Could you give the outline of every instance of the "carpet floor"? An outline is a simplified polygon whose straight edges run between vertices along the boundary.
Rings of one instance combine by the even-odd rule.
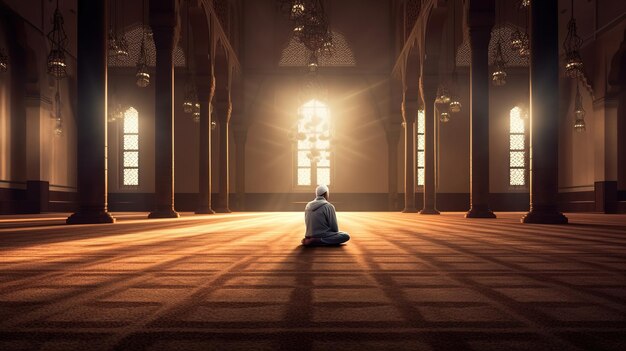
[[[303,213],[239,213],[199,216],[189,214],[174,220],[146,220],[144,214],[117,214],[119,221],[111,225],[63,225],[64,215],[0,217],[0,350],[335,350],[626,350],[626,215],[568,214],[570,225],[559,226],[519,224],[521,213],[498,213],[498,219],[466,219],[458,212],[435,216],[395,213],[339,212],[339,227],[353,238],[343,246],[306,248],[299,245],[303,232]]]

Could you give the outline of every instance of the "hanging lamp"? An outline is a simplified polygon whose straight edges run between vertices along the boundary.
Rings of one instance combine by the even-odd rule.
[[[506,84],[506,80],[507,74],[505,70],[506,65],[506,61],[503,54],[501,45],[502,45],[500,40],[498,40],[495,50],[494,61],[494,70],[492,74],[492,82],[494,86],[502,86]]]
[[[61,13],[59,9],[59,1],[57,0],[53,18],[53,29],[46,35],[51,43],[51,49],[48,55],[47,62],[47,71],[53,78],[60,79],[67,77],[67,65],[65,55],[65,50],[67,45],[68,39],[63,27],[64,21]]]
[[[567,26],[568,31],[563,45],[565,52],[565,67],[566,75],[571,78],[577,78],[582,76],[583,62],[579,51],[583,41],[578,35],[576,21],[574,17],[574,1],[572,0],[571,3],[571,16]]]
[[[439,104],[449,104],[451,100],[451,99],[448,88],[446,87],[445,83],[440,83],[438,87],[437,93],[436,97],[435,102]]]
[[[445,111],[440,113],[440,119],[439,119],[441,123],[445,123],[449,122],[450,118],[450,116],[448,112]]]
[[[9,63],[9,58],[7,54],[5,52],[3,48],[0,48],[0,73],[3,73],[8,71]]]
[[[145,46],[146,31],[145,30],[146,25],[145,22],[145,0],[142,0],[142,36],[139,55],[137,65],[136,78],[136,82],[137,86],[143,88],[147,87],[150,83],[150,75],[148,71],[148,58]]]
[[[585,110],[584,110],[582,102],[582,98],[580,94],[579,86],[577,82],[576,89],[575,103],[574,112],[575,120],[574,127],[575,131],[580,132],[584,132],[586,129],[586,124],[584,118],[586,114]]]
[[[456,23],[456,5],[453,9],[453,37],[452,60],[453,68],[451,77],[451,87],[450,100],[448,108],[451,113],[458,113],[461,111],[462,107],[458,94],[458,76],[456,70],[456,51],[457,47],[456,36],[456,28],[454,27]]]
[[[183,111],[188,114],[194,114],[195,105],[198,100],[197,93],[190,68],[189,49],[190,42],[189,27],[189,4],[187,1],[186,8],[186,12],[185,37],[184,37],[186,41],[185,52],[186,76],[185,91],[183,102]]]
[[[150,75],[148,71],[148,64],[147,66],[148,59],[147,54],[145,48],[145,41],[143,37],[140,48],[140,52],[137,64],[136,81],[137,86],[143,88],[147,87],[150,83]],[[145,38],[145,33],[144,36]]]

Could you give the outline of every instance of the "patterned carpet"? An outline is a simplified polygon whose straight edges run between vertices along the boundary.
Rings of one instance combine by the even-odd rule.
[[[0,350],[359,350],[626,350],[626,215],[571,214],[568,226],[520,225],[520,213],[500,213],[497,220],[464,219],[459,212],[427,217],[408,213],[338,213],[340,229],[350,232],[353,240],[341,247],[302,248],[299,244],[303,231],[303,213],[239,213],[205,216],[188,215],[176,220],[146,220],[144,215],[118,214],[118,224],[64,226],[64,216],[0,217]]]

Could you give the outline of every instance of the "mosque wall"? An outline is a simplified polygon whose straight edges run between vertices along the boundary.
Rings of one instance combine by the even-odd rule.
[[[8,71],[0,75],[0,213],[32,213],[73,209],[76,187],[76,141],[75,118],[76,105],[75,42],[70,44],[66,53],[68,68],[68,77],[58,82],[47,75],[46,66],[49,44],[45,35],[50,28],[40,20],[33,20],[31,12],[25,17],[21,15],[29,11],[18,3],[8,2],[1,5],[0,43],[9,57]],[[61,133],[56,133],[55,115],[57,106],[54,98],[58,88],[61,101],[59,106],[62,122]],[[50,18],[54,10],[42,2],[41,7],[37,7],[36,11],[40,18]],[[70,8],[63,8],[63,14],[71,17]],[[65,24],[75,25],[75,19],[69,18]]]
[[[70,41],[68,51],[69,77],[59,82],[63,128],[62,135],[54,136],[54,119],[56,84],[46,73],[47,39],[54,4],[42,0],[40,5],[27,9],[22,1],[10,0],[1,5],[18,14],[0,24],[0,46],[7,50],[11,59],[10,71],[0,75],[0,213],[51,211],[70,211],[75,207],[76,187],[76,106],[79,93],[76,89],[76,15],[74,2],[62,9]],[[335,138],[331,192],[339,210],[388,210],[389,167],[396,167],[398,196],[395,209],[402,209],[404,197],[404,141],[401,133],[397,145],[388,145],[386,133],[392,123],[401,123],[401,117],[393,106],[390,86],[399,83],[388,76],[395,59],[392,40],[392,14],[388,3],[375,0],[345,0],[331,3],[327,11],[336,31],[344,37],[355,63],[344,66],[321,66],[319,76],[327,93],[333,121]],[[293,141],[289,137],[299,106],[308,99],[300,94],[304,67],[279,65],[282,51],[289,42],[289,19],[275,11],[274,0],[244,1],[239,53],[243,69],[243,95],[236,103],[229,141],[231,207],[235,210],[299,210],[311,197],[311,190],[295,186]],[[626,101],[624,63],[626,59],[626,19],[615,15],[625,12],[626,2],[590,2],[577,7],[586,80],[580,87],[586,118],[586,132],[578,133],[573,130],[573,114],[576,85],[561,72],[559,151],[559,184],[561,208],[568,211],[626,211]],[[108,169],[109,203],[112,210],[151,210],[154,202],[154,84],[142,90],[134,85],[134,69],[110,69],[109,97],[124,105],[138,109],[140,125],[140,186],[121,187],[121,122],[108,123]],[[490,179],[491,201],[493,210],[526,210],[528,206],[528,187],[509,187],[508,111],[515,106],[528,104],[528,68],[511,68],[506,86],[490,88]],[[439,124],[437,197],[438,209],[462,211],[469,207],[469,116],[470,106],[468,69],[461,67],[459,71],[459,91],[464,108],[446,124]],[[175,70],[175,169],[176,209],[191,212],[197,205],[198,180],[199,126],[182,109],[185,81],[183,68]],[[232,131],[236,125],[247,129],[245,152],[245,203],[236,202],[236,145]],[[219,126],[212,134],[212,188],[215,201],[219,186]],[[397,159],[388,160],[388,147],[397,148]],[[561,13],[559,28],[564,29],[570,15]],[[416,189],[417,206],[421,206],[422,195],[420,187]],[[359,8],[359,16],[349,16],[355,6]],[[379,26],[363,26],[362,23],[383,23]],[[268,28],[270,35],[257,29]]]

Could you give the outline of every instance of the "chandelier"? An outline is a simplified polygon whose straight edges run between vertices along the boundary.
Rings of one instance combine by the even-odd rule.
[[[194,112],[195,105],[198,99],[196,90],[194,85],[191,81],[190,75],[188,75],[183,103],[183,108],[184,112],[190,114]]]
[[[47,36],[51,43],[51,48],[47,60],[47,71],[53,78],[60,79],[67,77],[67,65],[65,55],[65,49],[67,45],[68,39],[63,27],[64,21],[59,8],[59,1],[57,0],[56,8],[53,17],[53,28],[47,35]]]
[[[448,112],[445,111],[440,113],[440,117],[439,119],[441,123],[445,123],[449,122],[450,118],[450,116]]]
[[[494,86],[502,86],[506,84],[506,80],[507,74],[505,69],[507,63],[502,50],[502,33],[505,28],[503,17],[501,13],[502,11],[502,3],[497,8],[497,19],[500,24],[496,45],[493,54],[494,71],[492,73],[492,82]],[[511,35],[516,37],[515,43],[511,42],[511,47],[515,46],[515,50],[519,50],[522,46],[522,36],[518,29]]]
[[[321,0],[278,0],[280,10],[286,12],[294,23],[293,28],[293,33],[298,40],[311,52],[318,53],[326,57],[332,56],[334,52],[334,47],[332,39],[332,33],[329,29],[329,25],[324,10]]]
[[[108,38],[108,54],[111,58],[118,59],[123,59],[129,57],[129,52],[128,43],[126,39],[124,34],[119,33],[117,23],[117,0],[111,0],[111,11],[112,15],[110,15],[111,20]]]
[[[6,55],[3,48],[0,48],[0,73],[2,73],[7,72],[9,64],[9,58],[7,54]]]
[[[458,113],[461,111],[462,107],[458,94],[456,92],[458,88],[458,80],[456,71],[456,67],[454,69],[449,90],[450,100],[448,104],[447,108],[450,113]]]
[[[136,74],[136,82],[137,86],[143,88],[147,87],[150,83],[150,75],[148,71],[148,58],[145,46],[146,33],[145,8],[145,0],[142,0],[142,36],[138,60],[136,65],[137,69]]]
[[[510,42],[510,47],[513,52],[517,52],[520,57],[525,58],[530,57],[530,42],[528,32],[529,13],[530,0],[520,0],[518,8],[518,19],[519,17],[519,12],[525,11],[524,32],[522,32],[517,28],[511,33]]]
[[[201,111],[201,106],[199,102],[197,101],[196,101],[193,106],[192,117],[193,121],[197,123],[201,122],[200,121]]]
[[[494,59],[494,71],[492,74],[492,82],[494,86],[502,86],[506,84],[506,80],[507,74],[505,70],[506,65],[506,61],[503,54],[501,45],[502,45],[500,40],[498,40],[495,50]]]
[[[577,82],[576,89],[575,105],[574,112],[575,118],[574,129],[578,132],[583,132],[586,130],[586,126],[584,118],[586,113],[583,107],[582,98],[580,94],[579,86]]]
[[[148,71],[148,59],[145,47],[145,32],[144,34],[144,38],[142,38],[140,49],[139,57],[137,62],[136,83],[139,87],[143,88],[147,87],[150,83],[150,75]]]
[[[450,91],[450,101],[448,105],[448,109],[450,113],[460,113],[462,106],[458,94],[458,76],[456,70],[456,49],[457,47],[456,32],[457,31],[453,30],[453,44],[451,52],[453,70],[452,68]],[[456,6],[453,9],[453,23],[456,23]]]
[[[440,84],[439,84],[436,97],[435,102],[439,104],[449,104],[451,100],[450,94],[448,89],[445,84],[446,83],[442,83]]]
[[[582,76],[583,63],[579,51],[582,44],[582,39],[578,36],[577,31],[576,21],[574,18],[574,4],[572,0],[571,5],[571,17],[567,26],[568,31],[563,45],[565,52],[565,68],[567,76],[571,78],[577,78]]]
[[[519,53],[520,57],[527,58],[530,56],[530,42],[528,33],[526,31],[522,34],[521,39],[521,46],[519,50],[518,51],[518,55]]]

